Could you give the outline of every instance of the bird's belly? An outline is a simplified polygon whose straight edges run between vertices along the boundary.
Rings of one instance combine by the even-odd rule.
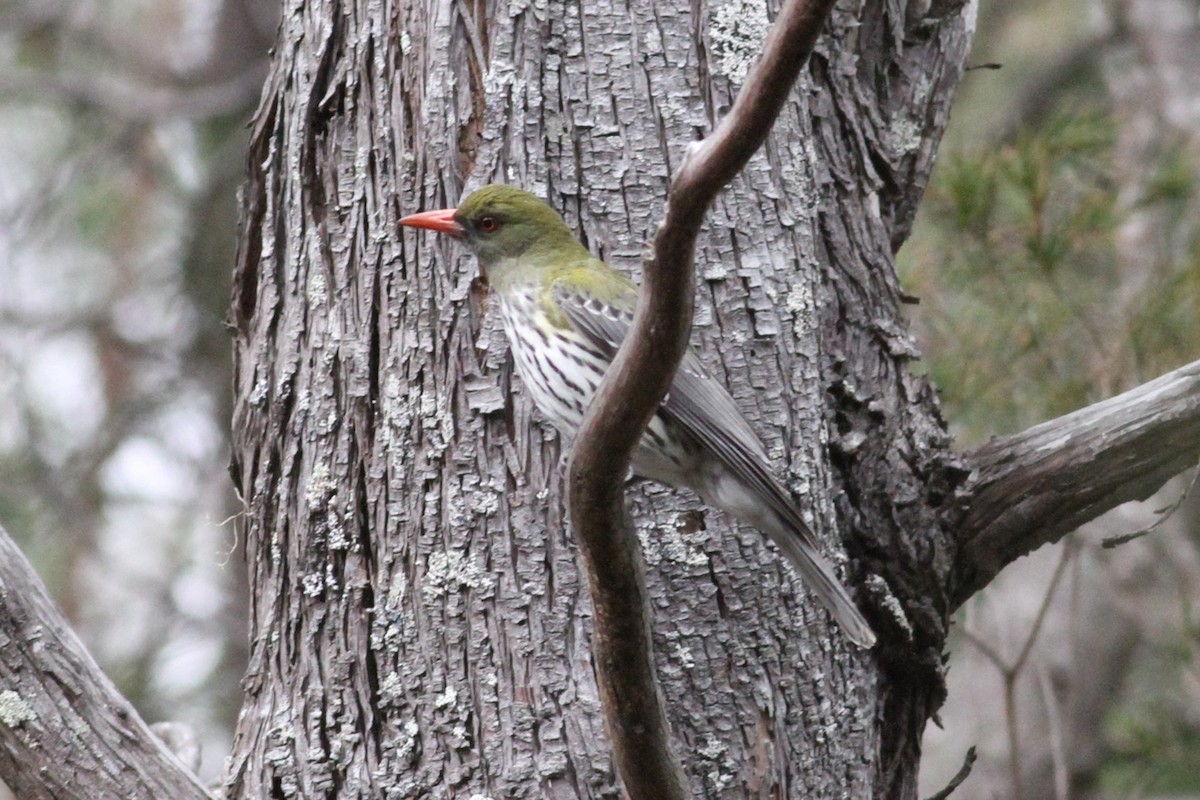
[[[513,352],[516,369],[536,406],[560,432],[570,435],[575,433],[607,367],[607,362],[601,353],[593,350],[583,341],[574,341],[574,331],[559,332],[542,319],[533,318],[532,324],[516,322],[505,313],[505,330]]]
[[[571,329],[557,329],[546,320],[533,315],[533,324],[523,323],[507,307],[503,312],[505,332],[511,347],[517,372],[539,411],[566,437],[573,438],[610,362],[606,356]],[[674,485],[687,484],[686,477],[694,452],[661,414],[655,414],[632,457],[632,469],[639,475]]]

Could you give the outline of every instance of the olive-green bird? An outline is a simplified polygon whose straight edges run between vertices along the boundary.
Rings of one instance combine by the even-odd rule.
[[[405,216],[399,224],[441,232],[464,241],[475,254],[499,307],[519,375],[542,413],[565,435],[573,438],[602,378],[631,325],[638,294],[637,284],[588,253],[555,210],[533,195],[508,185],[488,185],[474,192],[456,208]],[[870,648],[876,637],[833,572],[790,495],[771,473],[765,449],[725,388],[708,373],[694,352],[685,354],[666,398],[650,423],[631,461],[634,473],[672,485],[692,488],[707,502],[770,535],[854,642]]]

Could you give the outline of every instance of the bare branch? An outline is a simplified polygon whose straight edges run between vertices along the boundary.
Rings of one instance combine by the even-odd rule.
[[[1004,691],[1006,726],[1008,736],[1011,794],[1017,800],[1022,800],[1025,795],[1020,758],[1020,739],[1018,733],[1017,706],[1017,682],[1027,663],[1047,617],[1052,600],[1074,552],[1069,539],[1045,592],[1032,626],[1016,659],[1010,665],[994,647],[967,629],[963,631],[966,637],[1001,673]]]
[[[1130,391],[1014,435],[996,439],[972,453],[973,476],[964,493],[967,505],[961,521],[948,527],[958,530],[960,546],[952,599],[954,606],[960,605],[1012,560],[1060,537],[1121,503],[1149,496],[1169,479],[1200,459],[1200,364],[1198,360]]]
[[[152,733],[87,652],[48,595],[46,589],[5,531],[0,527],[0,688],[0,779],[24,800],[116,800],[120,798],[146,797],[209,800],[213,797]]]
[[[964,782],[971,772],[977,757],[976,748],[973,744],[966,752],[963,765],[945,788],[930,797],[926,800],[945,800],[952,795],[955,790]]]
[[[711,202],[762,144],[813,47],[833,4],[832,0],[794,0],[785,5],[768,34],[762,56],[751,71],[730,112],[711,135],[691,148],[670,190],[665,218],[655,237],[653,258],[645,264],[644,283],[633,325],[587,413],[575,443],[569,467],[568,490],[572,526],[586,564],[594,609],[594,662],[617,766],[631,799],[675,800],[685,796],[685,780],[670,747],[669,731],[653,663],[649,616],[640,553],[624,502],[623,483],[633,450],[665,395],[688,344],[693,310],[693,255],[695,239]]]
[[[1170,520],[1183,505],[1200,479],[1200,469],[1193,470],[1192,478],[1175,499],[1168,506],[1154,510],[1157,517],[1152,523],[1138,530],[1120,535],[1105,537],[1100,544],[1106,549],[1113,549],[1152,533]]]

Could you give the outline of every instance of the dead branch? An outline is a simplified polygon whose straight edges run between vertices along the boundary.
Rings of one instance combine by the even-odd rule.
[[[960,540],[951,602],[957,607],[990,581],[999,570],[1017,558],[1062,536],[1121,503],[1148,497],[1168,479],[1196,463],[1200,455],[1200,363],[1194,362],[1120,395],[1012,435],[996,439],[971,454],[972,476],[963,494],[967,504],[961,520],[948,526]]]

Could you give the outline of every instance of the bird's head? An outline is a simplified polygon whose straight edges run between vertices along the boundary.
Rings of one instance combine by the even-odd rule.
[[[401,225],[428,229],[444,233],[464,241],[476,255],[485,274],[493,268],[506,263],[558,262],[582,249],[561,216],[547,204],[532,194],[512,186],[493,184],[478,189],[461,202],[458,208],[424,212],[399,219]]]

